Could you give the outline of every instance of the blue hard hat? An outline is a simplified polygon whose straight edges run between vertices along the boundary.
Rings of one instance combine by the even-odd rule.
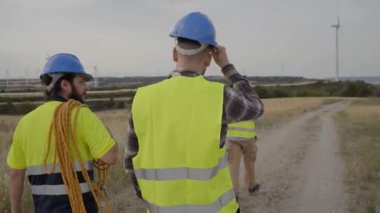
[[[173,31],[170,34],[171,37],[178,38],[185,38],[214,46],[218,45],[215,39],[216,36],[215,29],[211,21],[206,15],[199,12],[193,12],[188,14],[179,20],[176,24]]]
[[[81,63],[77,57],[75,55],[67,53],[58,53],[58,54],[51,56],[46,63],[43,69],[41,76],[48,74],[65,73],[72,74],[76,74],[83,75],[86,79],[88,81],[92,79],[92,75],[85,73],[84,69]]]

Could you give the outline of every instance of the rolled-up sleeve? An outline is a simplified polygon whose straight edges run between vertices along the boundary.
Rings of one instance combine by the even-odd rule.
[[[222,71],[229,85],[225,85],[224,98],[224,112],[227,123],[240,121],[245,120],[257,119],[262,115],[264,111],[264,107],[262,102],[256,92],[252,87],[247,79],[241,75],[239,73],[231,63],[223,67]]]

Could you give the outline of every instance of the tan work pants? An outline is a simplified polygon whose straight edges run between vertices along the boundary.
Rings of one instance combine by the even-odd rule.
[[[239,180],[240,166],[241,158],[243,157],[245,168],[245,181],[249,189],[254,187],[256,183],[255,178],[255,164],[257,152],[256,139],[254,138],[246,141],[236,141],[228,143],[228,158],[230,169],[231,176],[236,194],[239,196],[240,189],[239,186]]]

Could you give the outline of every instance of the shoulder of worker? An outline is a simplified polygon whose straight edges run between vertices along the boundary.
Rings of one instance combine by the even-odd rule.
[[[80,117],[98,117],[95,112],[92,111],[88,106],[84,104],[79,110],[79,112],[78,112]]]
[[[142,95],[144,93],[148,92],[153,91],[167,80],[169,79],[164,79],[164,80],[151,84],[143,86],[137,88],[136,93],[137,94]]]
[[[137,88],[136,93],[137,95],[137,92],[140,96],[146,93],[149,93],[155,91],[156,89],[172,79],[174,78],[167,78],[169,79],[165,79],[156,83],[155,83],[148,85]],[[202,76],[202,80],[203,78],[205,83],[206,81],[209,84],[216,86],[225,86],[225,84],[219,82],[211,81],[207,79]]]
[[[44,119],[40,116],[42,115],[46,115],[50,113],[53,113],[56,107],[56,106],[60,104],[60,102],[56,101],[47,101],[26,114],[20,119],[19,123],[23,123],[23,122],[31,120],[32,123],[34,119],[35,120],[37,120]]]

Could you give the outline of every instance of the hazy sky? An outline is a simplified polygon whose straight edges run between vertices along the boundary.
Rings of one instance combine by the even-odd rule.
[[[252,76],[263,76],[282,75],[324,78],[333,76],[335,71],[335,29],[330,26],[336,23],[336,17],[338,13],[341,21],[340,41],[341,65],[341,76],[368,76],[380,75],[380,0],[205,0],[60,0],[0,0],[0,78],[5,78],[6,69],[10,71],[10,77],[38,76],[47,56],[60,52],[74,53],[80,58],[88,72],[93,73],[93,66],[97,64],[101,76],[167,75],[174,67],[171,56],[174,41],[168,35],[178,19],[189,12],[200,11],[207,14],[214,23],[217,31],[217,42],[227,47],[230,60],[242,73]],[[219,74],[219,70],[214,63],[210,68],[209,74],[215,75]]]

